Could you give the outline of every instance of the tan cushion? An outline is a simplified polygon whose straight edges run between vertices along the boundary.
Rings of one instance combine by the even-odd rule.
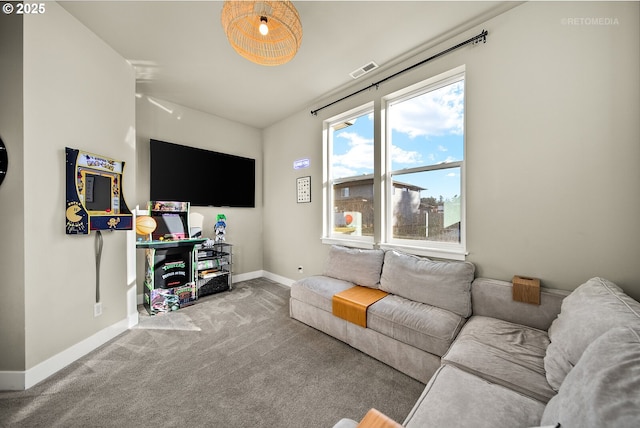
[[[450,346],[466,320],[462,317],[452,312],[433,306],[410,300],[394,295],[389,295],[368,307],[367,315],[367,327],[371,329],[409,345],[438,356],[442,356]]]
[[[543,414],[541,424],[553,424],[560,423],[561,427],[599,428],[603,427],[632,428],[640,427],[640,328],[620,327],[609,330],[588,346],[578,363],[566,377],[559,390],[558,394],[550,400]]]
[[[323,275],[350,282],[356,285],[364,286],[374,288],[378,288],[384,257],[384,250],[379,250],[357,249],[334,245],[330,249],[325,265]]]
[[[469,262],[439,262],[390,250],[385,253],[384,263],[380,283],[380,290],[422,303],[448,310],[466,318],[471,315],[471,284],[474,278],[475,266]]]
[[[615,284],[605,279],[596,277],[589,280],[577,288],[563,300],[560,314],[553,322],[549,330],[549,336],[551,343],[548,348],[544,360],[547,379],[550,385],[557,391],[566,376],[577,363],[585,350],[594,340],[613,327],[629,325],[640,326],[640,304],[627,295]]]
[[[451,347],[442,359],[443,363],[450,364],[490,381],[514,390],[545,403],[555,395],[555,391],[550,387],[546,380],[543,360],[549,340],[546,332],[536,329],[493,318],[473,315],[464,326]]]
[[[304,278],[297,281],[292,284],[290,294],[292,298],[321,309],[330,313],[332,312],[332,298],[335,294],[354,287],[350,282],[325,276],[317,275]]]
[[[544,410],[544,404],[540,402],[503,386],[489,382],[479,377],[449,365],[443,365],[432,377],[403,424],[407,428],[446,428],[469,427],[478,428],[529,427],[537,425]]]

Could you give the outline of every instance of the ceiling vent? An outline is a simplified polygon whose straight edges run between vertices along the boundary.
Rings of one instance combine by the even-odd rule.
[[[369,72],[379,67],[375,62],[372,61],[357,69],[350,73],[350,76],[354,79],[356,79]]]

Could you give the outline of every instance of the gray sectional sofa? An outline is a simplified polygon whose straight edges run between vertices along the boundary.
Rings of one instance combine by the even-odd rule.
[[[390,250],[365,250],[334,246],[330,250],[323,274],[302,279],[291,286],[290,312],[292,317],[335,337],[426,384],[425,390],[403,423],[404,427],[530,427],[542,425],[569,427],[640,427],[640,305],[612,282],[594,277],[570,293],[560,290],[542,289],[540,306],[513,301],[511,283],[476,277],[472,263],[434,261]],[[367,327],[361,327],[332,315],[332,296],[355,285],[382,289],[390,294],[367,308]],[[358,422],[345,418],[336,423],[336,428],[356,427]]]

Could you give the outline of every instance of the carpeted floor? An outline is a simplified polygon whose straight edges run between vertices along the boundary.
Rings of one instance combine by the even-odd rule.
[[[401,423],[421,393],[424,385],[333,338],[290,318],[288,311],[289,288],[265,279],[257,279],[236,284],[233,290],[200,299],[197,304],[166,315],[150,316],[141,311],[139,325],[27,391],[0,393],[0,427],[126,427],[143,426],[178,427],[262,427],[279,428],[331,427],[342,417],[360,418],[373,406]]]

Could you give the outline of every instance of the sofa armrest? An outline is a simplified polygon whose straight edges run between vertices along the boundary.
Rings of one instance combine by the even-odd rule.
[[[358,422],[348,418],[343,418],[334,425],[333,428],[357,428],[358,424]]]
[[[553,321],[560,312],[562,300],[571,292],[557,289],[541,288],[540,305],[518,302],[512,299],[512,283],[504,281],[484,278],[477,278],[473,281],[471,290],[473,315],[487,316],[547,331]]]
[[[342,419],[332,428],[402,428],[402,426],[387,416],[376,409],[371,408],[359,423],[347,418]]]

